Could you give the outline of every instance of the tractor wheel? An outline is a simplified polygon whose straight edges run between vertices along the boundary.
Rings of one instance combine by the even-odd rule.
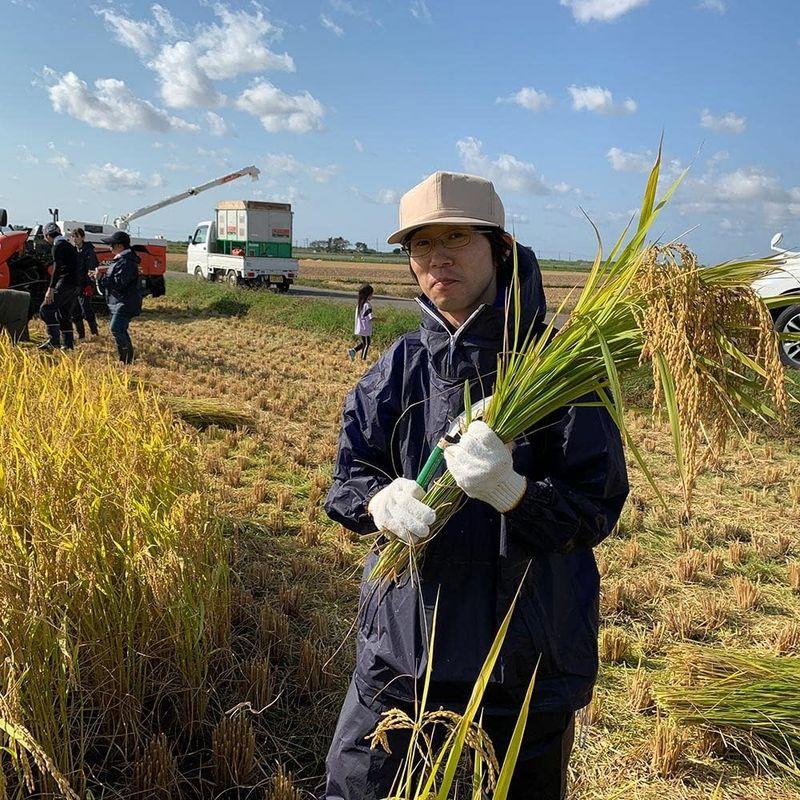
[[[782,309],[775,321],[775,329],[782,334],[792,334],[800,337],[800,305],[794,305]],[[800,369],[800,338],[782,342],[779,348],[781,360],[786,366],[796,369]]]
[[[236,287],[239,283],[239,279],[237,273],[233,270],[229,270],[226,275],[225,282],[231,287]]]

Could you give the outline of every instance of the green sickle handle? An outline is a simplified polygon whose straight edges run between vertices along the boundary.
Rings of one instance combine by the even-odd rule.
[[[441,439],[439,443],[432,451],[417,478],[416,481],[422,488],[426,490],[443,459],[444,455],[444,450],[442,446],[444,439]]]
[[[456,442],[462,428],[468,420],[478,419],[482,417],[493,396],[488,396],[472,404],[455,420],[446,433],[438,442],[430,454],[416,480],[418,485],[427,490],[435,472],[439,467],[444,457],[444,450],[448,445]],[[469,397],[468,384],[465,388],[465,394],[468,403]]]

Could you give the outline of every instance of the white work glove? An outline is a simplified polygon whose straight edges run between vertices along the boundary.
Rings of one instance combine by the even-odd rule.
[[[368,505],[368,510],[379,529],[390,533],[407,544],[414,544],[419,540],[427,538],[430,534],[430,527],[436,520],[435,510],[420,501],[425,496],[425,490],[413,480],[405,478],[397,478],[372,497]]]
[[[445,448],[444,455],[448,468],[458,486],[470,497],[486,502],[502,513],[509,511],[517,505],[524,494],[527,484],[526,478],[514,471],[512,457],[509,447],[481,420],[474,420],[458,442]]]

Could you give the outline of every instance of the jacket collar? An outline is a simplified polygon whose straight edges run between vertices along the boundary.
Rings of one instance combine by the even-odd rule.
[[[483,304],[471,314],[469,318],[457,328],[447,321],[428,297],[421,295],[416,299],[423,313],[420,326],[422,344],[428,352],[433,368],[439,376],[448,381],[462,381],[468,378],[491,377],[497,367],[497,356],[502,348],[507,325],[509,329],[509,336],[513,336],[515,314],[517,310],[512,301],[507,320],[504,301],[493,305]],[[546,307],[540,269],[533,251],[517,244],[518,265],[520,284],[520,334],[522,338],[532,326],[542,328]],[[504,298],[509,286],[500,286],[498,290]]]

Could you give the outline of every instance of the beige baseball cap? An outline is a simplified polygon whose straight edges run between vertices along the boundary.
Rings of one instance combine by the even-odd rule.
[[[399,243],[414,229],[432,224],[478,225],[503,228],[505,221],[503,205],[491,182],[478,176],[459,173],[437,171],[404,194],[400,201],[399,214],[399,229],[388,238],[389,245]]]

